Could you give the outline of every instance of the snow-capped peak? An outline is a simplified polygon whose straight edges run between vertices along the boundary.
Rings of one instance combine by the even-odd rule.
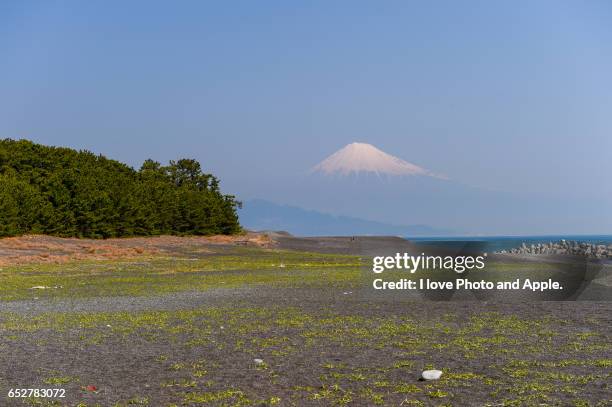
[[[418,175],[433,176],[439,178],[445,178],[433,174],[429,171],[425,169],[384,152],[370,144],[356,142],[347,145],[330,156],[315,166],[312,170],[318,172],[329,175],[334,174],[346,175],[362,173],[361,172],[392,175]]]

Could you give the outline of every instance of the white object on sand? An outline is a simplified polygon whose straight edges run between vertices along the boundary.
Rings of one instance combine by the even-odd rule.
[[[421,377],[425,380],[439,380],[443,372],[439,370],[426,370],[422,372]]]

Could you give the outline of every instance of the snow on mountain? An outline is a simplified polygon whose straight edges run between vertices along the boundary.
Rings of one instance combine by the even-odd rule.
[[[315,166],[311,171],[321,173],[327,175],[338,174],[343,176],[362,173],[372,173],[398,176],[411,175],[430,176],[438,178],[446,178],[442,176],[434,174],[430,171],[384,152],[370,144],[356,142],[347,145],[330,156]]]

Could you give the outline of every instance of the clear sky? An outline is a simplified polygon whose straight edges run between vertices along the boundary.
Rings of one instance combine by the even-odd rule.
[[[612,232],[612,3],[608,1],[305,1],[166,2],[144,1],[20,1],[0,1],[0,137],[27,138],[43,143],[92,150],[137,166],[148,157],[164,162],[183,156],[198,158],[206,169],[221,177],[226,190],[246,199],[257,196],[257,184],[273,185],[280,190],[323,158],[348,143],[359,140],[438,173],[449,174],[456,183],[540,200],[552,206],[559,202],[584,218],[565,225],[558,217],[537,224],[526,218],[522,231]],[[431,223],[432,219],[416,219],[411,223]]]

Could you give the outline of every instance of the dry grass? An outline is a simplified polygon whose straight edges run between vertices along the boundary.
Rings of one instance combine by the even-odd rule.
[[[201,246],[200,252],[207,250],[205,246],[218,245],[232,245],[266,247],[272,246],[272,240],[268,235],[253,233],[247,233],[242,235],[232,236],[192,236],[188,237],[168,236],[125,238],[118,238],[102,240],[70,238],[63,238],[41,235],[30,235],[0,239],[0,267],[14,265],[34,263],[52,263],[59,264],[77,260],[108,260],[113,259],[172,254],[184,248],[191,248]]]

